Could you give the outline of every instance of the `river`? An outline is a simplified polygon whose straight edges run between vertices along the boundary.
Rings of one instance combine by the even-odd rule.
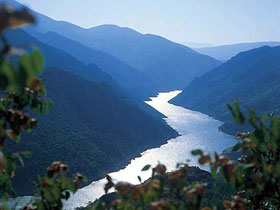
[[[182,91],[171,91],[173,92],[159,93],[157,97],[150,98],[151,100],[145,102],[166,116],[165,121],[182,136],[172,139],[158,148],[150,149],[142,153],[140,157],[132,160],[125,168],[109,174],[113,179],[119,181],[126,181],[135,184],[139,183],[137,176],[140,175],[143,181],[151,176],[151,171],[141,172],[141,169],[147,164],[154,166],[159,162],[165,164],[170,172],[172,170],[176,167],[176,163],[186,163],[188,160],[188,164],[192,166],[198,166],[197,159],[191,155],[191,151],[195,149],[200,149],[212,153],[215,151],[220,153],[225,149],[235,144],[236,142],[235,138],[219,131],[218,128],[222,123],[204,114],[170,104],[168,101],[177,95]],[[104,194],[103,186],[106,182],[105,178],[94,182],[89,185],[77,191],[65,204],[65,209],[72,210],[77,207],[86,206],[88,202],[92,202],[100,197]]]

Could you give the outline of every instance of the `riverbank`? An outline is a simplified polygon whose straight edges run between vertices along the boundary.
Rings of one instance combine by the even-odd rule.
[[[158,148],[150,149],[142,153],[140,157],[133,159],[125,168],[109,174],[113,179],[119,181],[126,181],[135,184],[139,183],[137,175],[141,176],[143,181],[150,177],[151,172],[141,172],[142,167],[147,164],[156,165],[159,161],[167,166],[169,172],[175,169],[177,163],[189,161],[189,165],[194,166],[198,166],[197,159],[192,156],[191,151],[195,149],[201,149],[212,153],[216,152],[221,153],[227,148],[233,146],[236,142],[235,138],[219,131],[218,127],[223,123],[204,114],[173,105],[167,102],[181,92],[179,90],[166,93],[160,93],[157,97],[153,97],[150,99],[152,100],[145,102],[166,116],[166,122],[182,136],[170,139],[167,143],[162,145]],[[76,194],[72,196],[70,200],[65,203],[65,209],[70,210],[74,209],[77,207],[85,206],[90,202],[92,202],[101,197],[104,193],[103,187],[106,182],[104,178],[79,190]]]

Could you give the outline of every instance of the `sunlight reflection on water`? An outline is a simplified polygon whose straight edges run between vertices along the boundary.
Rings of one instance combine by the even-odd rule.
[[[140,157],[132,160],[131,163],[124,168],[116,172],[110,173],[113,179],[120,181],[127,181],[135,184],[139,183],[137,175],[141,176],[143,181],[151,175],[151,171],[145,172],[141,172],[141,169],[147,164],[154,166],[160,161],[162,163],[166,165],[169,171],[174,169],[177,163],[183,162],[184,163],[189,160],[188,164],[194,166],[198,166],[197,159],[191,155],[191,151],[198,148],[212,153],[215,151],[220,153],[227,148],[234,145],[236,141],[234,138],[219,131],[218,128],[222,123],[204,114],[186,109],[171,104],[167,102],[182,91],[173,91],[166,93],[161,93],[156,97],[152,97],[150,101],[145,102],[166,116],[165,120],[172,128],[179,132],[181,136],[170,140],[159,148],[150,149],[142,153]],[[105,179],[101,179],[79,190],[72,196],[70,200],[65,203],[65,209],[69,210],[82,206],[86,206],[88,202],[92,202],[100,197],[104,194],[103,188],[106,181]]]

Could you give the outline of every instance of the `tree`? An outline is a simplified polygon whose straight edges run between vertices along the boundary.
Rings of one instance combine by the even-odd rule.
[[[4,35],[4,31],[11,28],[34,23],[36,19],[25,9],[17,10],[1,3],[0,10],[0,38],[2,42],[0,53],[0,185],[0,192],[5,200],[15,194],[12,185],[12,179],[16,174],[16,168],[18,164],[24,165],[23,158],[31,155],[28,151],[18,152],[11,152],[7,145],[8,140],[18,143],[23,132],[30,132],[37,127],[37,120],[33,117],[35,113],[39,114],[46,113],[52,102],[46,98],[46,93],[43,83],[39,76],[43,68],[43,57],[38,49],[30,53],[26,53],[12,47],[7,41]],[[253,110],[248,109],[248,118],[240,111],[240,104],[236,101],[233,106],[227,105],[236,123],[243,124],[247,119],[254,131],[247,133],[238,133],[237,136],[241,141],[233,147],[233,151],[242,150],[242,155],[236,164],[228,158],[217,154],[213,157],[209,154],[200,150],[193,151],[193,155],[199,155],[199,163],[203,165],[209,164],[214,178],[221,176],[226,182],[231,184],[238,192],[232,195],[232,199],[223,201],[223,207],[228,210],[265,209],[275,210],[280,209],[280,118],[271,113],[258,118]],[[87,207],[91,209],[135,209],[139,210],[150,209],[192,209],[196,210],[201,209],[208,210],[217,208],[204,206],[203,201],[207,188],[207,183],[187,183],[187,176],[190,168],[186,165],[179,164],[176,170],[170,173],[166,173],[166,167],[159,163],[152,171],[152,177],[143,183],[139,176],[140,185],[134,185],[122,182],[116,183],[110,176],[106,177],[108,181],[104,188],[106,193],[113,187],[120,198],[107,205],[100,200]],[[24,208],[25,210],[38,209],[63,209],[62,200],[70,198],[71,192],[75,193],[81,182],[85,181],[85,177],[78,173],[72,178],[67,177],[68,166],[60,161],[56,161],[48,167],[46,175],[38,178],[37,185],[38,195],[32,204]],[[152,167],[147,165],[142,170],[148,170]]]
[[[19,164],[24,166],[23,157],[30,157],[31,153],[27,151],[21,152],[11,152],[7,146],[7,141],[13,141],[18,143],[23,132],[30,132],[37,127],[37,120],[32,117],[35,113],[38,115],[43,113],[47,113],[52,102],[45,97],[46,91],[42,81],[39,76],[43,69],[43,57],[39,50],[35,49],[30,53],[26,53],[19,49],[13,48],[7,41],[3,31],[16,27],[20,27],[26,24],[31,24],[35,22],[34,17],[25,9],[17,10],[6,4],[0,4],[0,36],[2,43],[2,48],[0,52],[0,145],[0,191],[4,199],[8,199],[14,192],[12,185],[12,179],[16,173],[16,166]],[[64,163],[57,161],[52,164],[47,170],[46,177],[38,177],[37,187],[39,196],[35,200],[33,204],[24,208],[27,209],[63,209],[62,199],[68,199],[71,192],[75,192],[81,182],[85,181],[85,177],[80,174],[76,174],[74,178],[68,178],[66,174],[68,170],[68,166]]]
[[[228,210],[245,210],[250,209],[255,210],[264,209],[275,210],[280,209],[280,118],[268,113],[260,118],[258,118],[253,110],[248,109],[248,121],[253,129],[253,132],[243,133],[238,133],[237,136],[240,140],[232,149],[234,151],[241,150],[242,154],[237,163],[233,162],[228,158],[217,154],[213,157],[208,153],[198,150],[193,151],[192,154],[199,156],[199,163],[203,165],[210,165],[213,178],[218,176],[222,176],[225,182],[231,183],[238,193],[232,195],[232,200],[223,200],[223,207]],[[204,210],[217,209],[213,206],[204,208],[201,204],[206,191],[207,183],[199,183],[187,184],[188,165],[181,165],[174,172],[166,173],[166,167],[160,164],[152,169],[152,177],[147,181],[139,185],[134,185],[127,183],[114,183],[111,177],[107,176],[107,183],[105,187],[105,193],[111,188],[114,188],[120,199],[114,201],[109,205],[101,201],[98,201],[89,206],[88,209],[135,209],[139,210],[150,209],[191,209],[195,210],[202,209]],[[236,101],[233,106],[227,105],[236,123],[241,124],[245,122],[246,118],[240,109],[240,104]],[[148,170],[150,166],[145,166],[142,170]]]

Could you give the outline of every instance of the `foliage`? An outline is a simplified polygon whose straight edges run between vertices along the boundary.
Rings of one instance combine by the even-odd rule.
[[[191,82],[191,84],[186,87],[183,92],[173,99],[171,101],[172,103],[207,114],[225,123],[220,128],[224,132],[234,135],[238,132],[243,131],[251,131],[250,123],[246,122],[242,125],[233,123],[230,113],[225,106],[225,102],[230,103],[237,99],[243,104],[242,110],[245,114],[247,110],[243,107],[249,107],[256,111],[260,116],[264,114],[273,112],[279,115],[280,92],[278,91],[280,87],[280,73],[279,69],[280,61],[280,47],[272,47],[267,46],[243,52],[234,57],[230,60]]]
[[[34,18],[25,10],[15,10],[1,4],[0,11],[0,30],[3,49],[0,53],[0,88],[1,92],[0,99],[0,189],[4,199],[15,193],[12,187],[12,179],[15,174],[17,162],[23,165],[23,157],[30,157],[30,152],[10,152],[7,141],[18,143],[23,132],[31,132],[37,125],[37,120],[31,117],[34,111],[38,114],[48,111],[51,102],[45,99],[45,90],[42,80],[38,77],[43,67],[43,59],[41,54],[37,49],[28,54],[12,48],[7,41],[2,32],[8,28],[15,27],[34,22]],[[249,133],[237,133],[240,141],[232,150],[242,150],[242,155],[237,164],[228,158],[217,154],[213,157],[204,151],[196,150],[191,153],[199,156],[199,163],[203,165],[210,165],[212,175],[215,179],[220,176],[229,183],[239,192],[232,196],[232,200],[223,200],[223,207],[228,210],[265,209],[280,209],[280,118],[272,114],[263,116],[260,120],[252,109],[248,109],[248,122],[254,130]],[[189,166],[180,164],[175,171],[167,173],[165,165],[159,164],[152,171],[152,177],[143,183],[139,175],[138,179],[142,184],[136,185],[123,182],[114,182],[111,177],[107,176],[107,183],[104,188],[106,193],[112,188],[116,191],[120,198],[108,205],[99,201],[95,202],[90,209],[157,209],[200,209],[204,210],[217,209],[212,203],[204,204],[203,199],[207,194],[207,183],[188,182]],[[24,210],[39,209],[63,209],[62,201],[69,199],[71,192],[75,193],[79,185],[86,179],[82,174],[76,174],[72,179],[67,177],[68,167],[64,162],[56,161],[48,168],[45,177],[38,177],[37,187],[38,195],[33,204],[25,207]],[[227,105],[236,123],[243,125],[247,119],[240,109],[240,104],[236,101],[233,106]],[[141,170],[145,171],[150,170],[151,166],[147,165]]]
[[[280,118],[270,115],[264,115],[260,120],[253,111],[248,109],[249,116],[248,121],[254,130],[250,133],[238,133],[236,137],[240,138],[240,142],[233,147],[233,151],[241,149],[243,155],[238,159],[238,163],[234,163],[228,158],[222,155],[215,154],[214,157],[207,153],[200,150],[194,150],[191,154],[199,156],[199,163],[203,165],[210,165],[212,176],[215,178],[222,176],[225,182],[231,183],[236,190],[237,194],[232,194],[231,200],[224,200],[222,205],[226,210],[267,209],[275,210],[280,208],[280,144]],[[111,177],[107,176],[107,183],[105,187],[105,193],[112,187],[118,193],[119,199],[115,200],[111,203],[107,204],[101,201],[97,201],[87,209],[187,209],[216,209],[212,202],[209,207],[202,205],[202,201],[205,196],[207,183],[187,183],[187,174],[189,168],[185,165],[181,165],[174,172],[166,173],[166,167],[160,164],[153,168],[152,177],[147,181],[138,185],[134,185],[122,182],[114,183]],[[227,105],[236,123],[241,124],[245,123],[245,118],[243,113],[241,112],[239,103],[236,101],[233,106]],[[150,166],[146,165],[142,170],[149,170]]]
[[[197,183],[190,185],[187,184],[186,176],[188,172],[188,167],[185,165],[178,165],[178,169],[174,172],[170,173],[166,173],[166,168],[163,164],[158,164],[152,171],[152,178],[145,182],[138,185],[133,185],[125,182],[113,183],[113,182],[110,176],[107,176],[107,183],[105,187],[106,193],[112,186],[121,197],[121,199],[113,201],[111,208],[115,209],[182,209],[199,209],[202,200],[202,196],[206,193],[206,183]],[[110,207],[103,206],[104,204],[97,202],[91,209],[99,209],[97,208],[106,209]],[[148,170],[149,166],[145,166],[142,170]]]
[[[20,10],[16,10],[5,4],[0,4],[0,33],[2,44],[2,48],[0,54],[0,109],[0,192],[5,200],[14,194],[12,183],[12,179],[15,175],[17,162],[24,166],[22,157],[29,157],[31,152],[13,152],[9,150],[9,141],[19,142],[21,135],[24,131],[30,132],[37,127],[37,120],[31,117],[34,111],[39,115],[44,112],[48,112],[51,102],[45,98],[45,89],[42,80],[36,76],[41,73],[43,68],[43,57],[39,51],[35,50],[31,53],[24,53],[20,50],[12,48],[3,34],[3,31],[12,27],[18,27],[23,25],[32,23],[35,21],[33,17],[26,9]],[[76,175],[74,179],[70,179],[65,175],[69,168],[66,164],[59,162],[54,162],[48,169],[46,177],[38,178],[38,188],[39,198],[36,199],[33,205],[24,209],[62,209],[62,199],[69,199],[70,191],[75,192],[78,186],[85,179],[81,174]]]
[[[36,209],[40,210],[49,209],[62,209],[63,205],[62,200],[66,200],[71,196],[70,192],[75,193],[78,187],[82,182],[86,181],[86,179],[82,174],[77,173],[73,179],[69,178],[65,175],[68,170],[68,166],[60,161],[55,161],[47,170],[47,175],[44,177],[39,177],[38,179],[37,188],[39,197],[35,199],[34,203],[25,207],[24,210],[31,210]]]
[[[68,54],[58,49],[42,43],[24,31],[19,29],[7,31],[5,34],[10,43],[14,46],[23,46],[27,48],[34,45],[39,48],[44,56],[44,73],[40,76],[44,82],[48,97],[52,99],[54,104],[47,115],[38,116],[38,129],[29,135],[23,135],[21,143],[15,145],[11,145],[13,150],[30,150],[37,158],[25,161],[25,167],[20,169],[21,176],[14,177],[14,187],[18,196],[25,195],[32,195],[35,187],[32,183],[37,178],[37,174],[43,174],[46,168],[52,161],[59,160],[66,162],[71,169],[70,173],[76,171],[86,174],[89,181],[97,180],[103,178],[108,171],[114,171],[125,166],[133,158],[147,149],[160,146],[169,139],[175,137],[179,134],[171,128],[154,109],[139,99],[130,96],[124,91],[118,91],[122,88],[112,78],[94,65],[86,65]],[[76,150],[83,151],[77,154]]]
[[[187,187],[198,186],[202,185],[205,191],[204,195],[201,200],[200,206],[204,207],[209,206],[214,206],[216,205],[218,209],[222,209],[221,199],[230,199],[231,195],[236,192],[230,185],[225,183],[219,178],[214,180],[209,172],[202,170],[197,167],[189,167],[186,165],[178,165],[178,170],[181,172],[174,172],[166,173],[162,176],[157,175],[139,185],[134,186],[127,183],[115,183],[115,181],[111,180],[115,186],[118,185],[127,185],[131,187],[132,191],[136,192],[140,190],[144,187],[145,191],[141,193],[141,198],[133,198],[138,194],[134,193],[131,198],[131,196],[125,196],[117,192],[110,193],[103,196],[100,199],[84,208],[78,208],[81,209],[111,209],[109,208],[118,209],[125,209],[117,205],[119,203],[133,203],[132,209],[138,207],[138,209],[149,209],[151,205],[163,200],[168,204],[168,199],[172,201],[168,207],[175,205],[176,209],[178,208],[180,202],[182,209],[186,209],[184,208],[184,201],[190,210],[191,209],[195,203],[194,197],[187,199]],[[153,191],[151,183],[155,182],[157,183],[163,181],[163,186],[160,185],[161,190],[158,190],[164,192],[161,194],[157,194],[152,197],[150,191]],[[182,184],[186,187],[181,191],[175,188],[181,189],[182,186],[177,187]],[[146,198],[150,199],[149,203],[142,199]],[[184,167],[185,174],[180,174]],[[113,185],[108,183],[106,189]],[[158,166],[152,171],[157,170]],[[186,203],[190,202],[188,206]],[[172,194],[172,197],[168,196]],[[112,208],[112,202],[114,205]]]
[[[35,50],[32,54],[25,54],[20,57],[17,65],[8,60],[8,55],[13,51],[11,47],[7,42],[3,34],[1,36],[3,47],[0,56],[0,82],[1,95],[0,104],[0,142],[1,146],[0,157],[1,158],[0,185],[2,195],[7,198],[14,193],[12,186],[11,179],[15,174],[17,160],[22,166],[23,164],[22,156],[30,156],[29,152],[23,152],[11,153],[6,146],[6,141],[11,140],[18,142],[20,141],[21,133],[25,131],[29,132],[37,126],[37,119],[31,118],[27,110],[36,110],[38,114],[39,114],[48,109],[50,102],[43,99],[43,97],[45,90],[41,80],[36,75],[42,71],[43,59],[39,51]],[[1,20],[1,32],[5,29],[12,26],[19,26],[26,23],[32,22],[31,16],[26,14],[27,10],[19,11],[14,11],[3,4],[0,9],[0,14],[6,18]]]

